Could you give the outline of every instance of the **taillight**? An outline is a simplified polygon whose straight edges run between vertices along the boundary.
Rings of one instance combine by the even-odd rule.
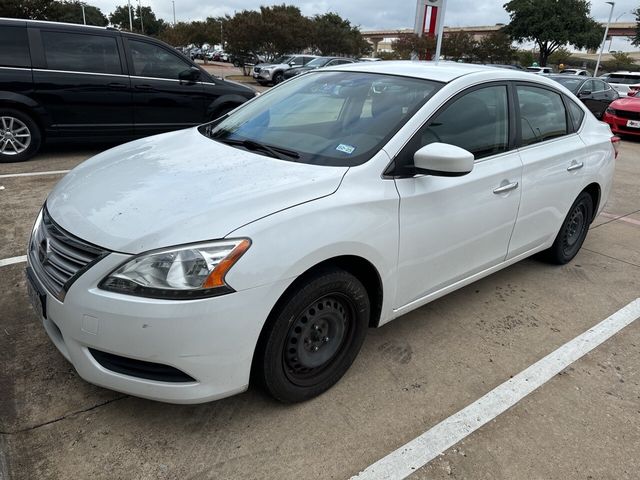
[[[615,153],[616,160],[619,152],[619,147],[621,139],[617,136],[612,136],[611,138],[611,142],[613,146]]]

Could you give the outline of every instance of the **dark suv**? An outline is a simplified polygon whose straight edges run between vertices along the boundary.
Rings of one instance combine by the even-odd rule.
[[[0,19],[0,163],[26,160],[35,154],[44,140],[84,140],[119,141],[187,127],[199,124],[220,116],[256,95],[254,89],[214,77],[164,43],[142,35],[121,32],[116,29],[24,20]]]

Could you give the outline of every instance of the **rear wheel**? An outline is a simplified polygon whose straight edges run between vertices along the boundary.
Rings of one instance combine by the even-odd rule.
[[[342,269],[323,270],[311,277],[297,289],[287,296],[275,314],[275,318],[265,331],[255,359],[258,379],[273,397],[284,402],[299,402],[315,397],[333,386],[346,372],[356,357],[365,338],[370,312],[369,299],[365,288],[357,278]]]
[[[19,162],[27,160],[36,154],[41,144],[41,135],[39,127],[31,117],[19,110],[0,108],[0,163]]]
[[[566,264],[574,258],[580,249],[586,237],[593,215],[594,207],[592,197],[586,192],[582,192],[571,207],[551,248],[545,252],[548,260],[557,264]]]

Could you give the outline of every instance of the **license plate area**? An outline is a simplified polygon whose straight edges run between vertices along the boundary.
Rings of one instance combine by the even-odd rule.
[[[627,123],[627,127],[636,128],[640,128],[640,120],[628,120]]]
[[[46,305],[46,294],[43,289],[35,278],[31,268],[26,268],[27,286],[27,290],[30,301],[33,308],[36,313],[42,316],[42,318],[47,318]]]

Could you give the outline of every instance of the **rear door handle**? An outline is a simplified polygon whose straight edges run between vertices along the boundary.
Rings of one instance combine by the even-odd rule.
[[[580,169],[584,167],[584,162],[580,162],[578,163],[574,161],[567,169],[568,172],[574,171]]]
[[[113,83],[109,83],[108,86],[109,88],[118,89],[126,88],[127,86],[127,85],[123,83],[111,82]]]
[[[151,85],[147,84],[139,84],[141,85],[136,85],[135,88],[141,90],[153,90],[153,88]]]
[[[494,189],[493,192],[495,194],[501,194],[515,189],[519,186],[518,182],[513,182]]]

